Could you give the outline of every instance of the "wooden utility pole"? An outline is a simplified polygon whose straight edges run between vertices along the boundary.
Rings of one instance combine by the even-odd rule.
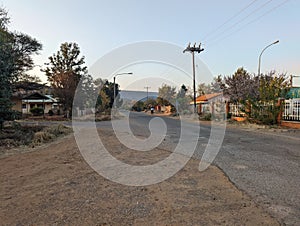
[[[195,115],[197,113],[196,106],[196,92],[195,75],[195,67],[194,52],[200,53],[201,52],[205,50],[202,48],[201,47],[201,42],[196,48],[196,42],[193,47],[192,45],[191,47],[190,42],[187,47],[183,52],[184,54],[187,51],[192,53],[192,59],[193,75],[193,95],[194,107],[194,111]]]

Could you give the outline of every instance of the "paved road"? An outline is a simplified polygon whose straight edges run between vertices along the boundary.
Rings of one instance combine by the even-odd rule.
[[[258,203],[266,208],[269,212],[283,223],[289,225],[300,225],[300,147],[300,133],[289,134],[288,132],[282,133],[257,131],[259,130],[250,131],[234,128],[227,128],[221,149],[214,162],[214,163],[224,171],[235,185],[246,192]],[[148,123],[154,117],[141,113],[130,113],[130,126],[133,133],[139,136],[149,136],[150,134]],[[179,120],[166,117],[162,117],[167,126],[167,141],[175,148],[180,136],[180,122]],[[200,137],[196,152],[193,156],[200,159],[208,142],[210,136],[211,128],[207,123],[200,125],[200,134],[195,135]],[[189,122],[191,131],[197,131],[199,127],[198,122]],[[98,126],[109,126],[109,123],[103,123]]]

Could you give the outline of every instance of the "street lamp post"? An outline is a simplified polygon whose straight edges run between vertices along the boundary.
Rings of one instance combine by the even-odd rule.
[[[261,57],[264,51],[271,46],[275,44],[279,43],[279,40],[276,41],[266,46],[261,52],[259,56],[258,71],[258,76],[260,76],[260,72],[261,62]]]
[[[125,72],[127,73],[120,73],[116,74],[113,78],[114,92],[114,97],[113,95],[114,99],[114,103],[113,104],[115,108],[116,106],[115,100],[116,96],[116,86],[115,88],[116,84],[115,80],[116,82],[116,78],[118,75],[122,75],[126,74],[131,75],[134,73],[130,72]]]
[[[201,47],[201,42],[198,47],[196,47],[196,43],[195,42],[194,46],[190,46],[190,42],[189,44],[185,50],[182,52],[185,53],[187,51],[192,53],[192,59],[193,75],[193,94],[194,110],[195,115],[197,111],[196,110],[196,92],[195,75],[195,67],[194,56],[194,52],[200,53],[201,52],[205,50],[202,48]]]

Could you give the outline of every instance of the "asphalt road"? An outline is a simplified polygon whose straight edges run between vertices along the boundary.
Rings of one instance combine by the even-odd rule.
[[[284,224],[289,225],[300,225],[300,139],[300,132],[289,133],[288,131],[282,132],[276,132],[240,129],[236,128],[227,128],[225,134],[222,146],[213,163],[223,170],[233,183],[252,197],[257,203],[265,208],[270,213]],[[197,133],[199,126],[199,122],[190,122],[184,123],[190,126],[190,136],[198,137],[198,145],[194,154],[194,158],[201,158],[209,141],[211,131],[211,127],[208,123],[200,124],[200,133]],[[130,113],[129,118],[129,123],[133,134],[137,136],[150,136],[149,124],[150,120],[157,116],[141,113]],[[179,140],[181,131],[180,120],[167,117],[161,117],[167,125],[167,134],[164,142],[167,142],[169,147],[175,148]],[[99,126],[110,126],[109,122],[97,124]]]

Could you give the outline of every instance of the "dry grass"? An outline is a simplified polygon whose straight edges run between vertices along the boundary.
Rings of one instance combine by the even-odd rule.
[[[48,127],[35,125],[36,126],[23,126],[18,123],[9,123],[4,129],[0,131],[0,147],[1,151],[0,154],[4,154],[6,150],[7,150],[21,146],[25,146],[34,147],[41,144],[51,141],[60,136],[66,135],[72,132],[72,129],[61,124],[56,125],[52,125]]]
[[[34,146],[51,141],[60,136],[66,135],[71,133],[72,131],[72,129],[61,124],[57,125],[53,125],[49,127],[46,127],[41,131],[35,133],[31,143],[31,146]]]

